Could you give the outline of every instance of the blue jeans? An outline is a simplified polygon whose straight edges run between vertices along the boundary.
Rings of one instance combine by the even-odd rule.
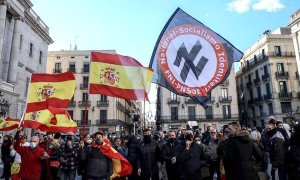
[[[67,172],[61,171],[60,174],[60,180],[75,180],[76,174],[76,170],[71,170]]]

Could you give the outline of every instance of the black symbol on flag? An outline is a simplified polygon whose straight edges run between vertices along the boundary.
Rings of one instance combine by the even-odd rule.
[[[179,49],[178,49],[176,58],[174,62],[174,65],[178,67],[179,67],[183,57],[185,60],[185,62],[180,74],[181,79],[185,82],[187,78],[188,74],[190,70],[191,69],[198,81],[198,79],[201,73],[208,61],[208,59],[207,58],[202,56],[197,65],[195,67],[194,62],[197,56],[202,48],[202,46],[198,40],[192,48],[189,54],[184,43],[182,43]]]

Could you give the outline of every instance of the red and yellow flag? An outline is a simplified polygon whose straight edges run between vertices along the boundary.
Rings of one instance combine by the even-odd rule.
[[[91,145],[95,148],[97,148],[102,151],[101,152],[112,160],[113,169],[113,173],[110,178],[111,179],[113,179],[117,177],[121,177],[125,176],[130,175],[132,171],[132,167],[130,163],[119,153],[112,147],[104,141],[102,145],[97,145],[94,143]]]
[[[89,88],[89,94],[101,94],[109,96],[121,98],[129,100],[141,100],[148,99],[147,95],[150,89],[152,79],[153,75],[153,70],[149,68],[144,67],[136,60],[132,58],[127,56],[123,56],[116,54],[109,54],[98,52],[91,52],[91,58]]]
[[[12,119],[8,117],[4,119],[2,118],[0,118],[0,131],[10,131],[14,129],[18,128],[18,126],[20,122],[20,120],[18,119]]]
[[[76,84],[74,74],[71,72],[65,72],[67,73],[55,74],[32,74],[31,83],[30,81],[27,103],[27,107],[26,112],[24,116],[24,122],[23,126],[28,128],[39,129],[43,131],[50,132],[77,132],[77,124],[71,119],[69,114],[67,111],[67,107],[70,101],[74,94]]]

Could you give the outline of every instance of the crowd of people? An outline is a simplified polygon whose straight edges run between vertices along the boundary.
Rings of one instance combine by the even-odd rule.
[[[214,180],[264,180],[277,178],[281,180],[300,180],[300,125],[294,126],[290,133],[281,124],[272,117],[264,129],[258,128],[251,129],[247,128],[241,128],[237,122],[232,122],[218,130],[207,124],[205,131],[186,129],[171,130],[167,132],[145,129],[142,135],[128,135],[124,133],[118,136],[114,133],[110,134],[99,132],[92,135],[86,134],[83,138],[73,135],[63,136],[59,133],[45,135],[35,134],[27,143],[27,136],[19,129],[13,138],[7,135],[3,137],[3,142],[1,150],[4,166],[2,178],[15,180],[19,179],[30,180],[46,180],[67,179],[72,180],[79,176],[84,180],[108,180],[113,172],[112,160],[93,145],[100,145],[104,142],[110,145],[131,163],[132,173],[126,177],[119,177],[115,179],[142,180]]]

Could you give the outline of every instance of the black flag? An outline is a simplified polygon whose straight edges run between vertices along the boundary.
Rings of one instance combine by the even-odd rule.
[[[230,73],[232,63],[240,60],[242,56],[242,52],[235,48],[232,44],[203,24],[189,15],[179,8],[177,8],[164,27],[156,43],[149,66],[154,69],[154,75],[153,82],[168,89],[176,94],[184,96],[189,96],[197,102],[204,106],[209,99],[211,90],[213,89],[225,80]]]

